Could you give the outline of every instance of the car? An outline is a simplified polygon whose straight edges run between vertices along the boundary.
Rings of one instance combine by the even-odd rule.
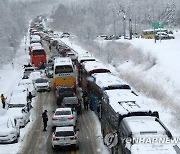
[[[30,91],[34,98],[36,95],[36,91],[35,91],[33,83],[31,79],[27,79],[25,80],[20,80],[17,87],[16,85],[15,88],[14,87],[13,92],[16,91],[20,91],[21,87],[22,88],[21,92],[23,89],[23,92],[26,88],[26,91],[27,95]]]
[[[56,127],[56,128],[52,135],[52,149],[55,149],[61,147],[73,146],[73,148],[74,146],[77,150],[79,146],[79,140],[78,135],[79,129],[76,130],[73,126],[67,126],[65,127]]]
[[[111,35],[107,37],[106,36],[105,40],[116,40],[121,39],[121,36]]]
[[[96,37],[97,38],[95,39],[101,41],[99,40],[104,40],[109,36],[105,35],[100,35]]]
[[[35,68],[33,67],[25,67],[22,79],[28,79],[30,74],[30,73],[35,71]]]
[[[16,121],[19,127],[21,128],[25,127],[28,122],[30,122],[30,113],[27,108],[26,106],[24,107],[20,107],[16,108],[18,107],[12,108],[12,107],[7,110],[6,115],[13,117]]]
[[[172,31],[169,31],[168,34],[168,39],[175,39],[174,35]]]
[[[2,144],[13,143],[17,143],[18,141],[19,136],[20,138],[20,129],[16,121],[16,120],[11,117],[4,115],[5,116],[0,116],[0,142]]]
[[[55,64],[51,63],[49,63],[46,65],[45,72],[45,73],[48,78],[52,78],[53,76],[53,65]]]
[[[73,109],[79,114],[83,113],[82,112],[81,103],[80,99],[79,101],[78,99],[75,95],[74,97],[64,97],[64,98],[61,105],[63,107],[69,107]]]
[[[7,102],[7,107],[10,108],[23,108],[27,107],[27,108],[29,112],[31,108],[31,104],[27,102],[27,95],[20,93],[13,93],[8,103]]]
[[[56,100],[57,105],[61,105],[61,103],[64,97],[71,97],[76,95],[75,92],[74,88],[73,88],[70,86],[60,86],[60,88],[59,86],[55,92]]]
[[[69,38],[70,36],[71,35],[67,32],[65,32],[59,37],[62,38]]]
[[[32,80],[33,85],[35,81],[35,80],[39,78],[42,78],[43,75],[41,71],[34,71],[36,72],[31,72],[29,76],[29,79]]]
[[[66,57],[70,57],[73,63],[74,63],[74,65],[77,60],[77,56],[74,52],[70,51],[66,51],[68,52],[65,52],[64,56]]]
[[[43,91],[48,91],[48,93],[51,89],[50,82],[48,79],[44,78],[37,78],[34,83],[35,90],[38,92]]]
[[[168,39],[168,34],[165,32],[157,32],[155,37],[156,37],[157,40],[161,39],[162,40]]]
[[[58,126],[76,126],[77,118],[77,112],[75,111],[71,108],[57,108],[54,113],[52,119],[52,127],[53,129]]]

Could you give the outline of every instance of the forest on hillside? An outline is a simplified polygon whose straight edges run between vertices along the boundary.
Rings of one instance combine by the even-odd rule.
[[[6,64],[12,62],[21,42],[22,38],[26,35],[29,25],[29,20],[43,13],[47,13],[48,11],[52,9],[53,5],[56,5],[58,0],[53,0],[53,2],[49,0],[25,0],[27,1],[21,0],[0,0],[0,15],[1,13],[0,20],[0,67],[2,67],[2,64]]]
[[[104,35],[102,34],[111,35],[123,35],[123,25],[125,22],[126,30],[127,32],[131,23],[132,31],[134,34],[135,32],[140,33],[143,29],[147,29],[152,28],[152,23],[159,22],[163,24],[165,28],[173,29],[178,28],[180,24],[180,0],[135,0],[137,1],[131,0],[105,0],[101,1],[97,0],[80,0],[77,2],[71,0],[71,3],[65,4],[60,4],[58,8],[51,17],[55,20],[54,21],[51,26],[59,30],[73,33],[81,38],[93,38],[98,35]]]

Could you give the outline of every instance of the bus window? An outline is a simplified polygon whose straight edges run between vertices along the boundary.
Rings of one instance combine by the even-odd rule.
[[[69,73],[73,72],[73,69],[71,65],[65,65],[63,66],[57,66],[55,69],[55,74],[62,73]]]

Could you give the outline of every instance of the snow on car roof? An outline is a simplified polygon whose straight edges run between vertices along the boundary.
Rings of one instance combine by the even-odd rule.
[[[140,105],[139,104],[143,102],[137,97],[139,96],[137,96],[131,92],[131,90],[118,89],[116,90],[109,90],[105,91],[105,93],[108,97],[109,101],[109,103],[116,113],[118,113],[122,115],[123,115],[134,112],[147,112],[150,111],[145,108],[140,107]]]
[[[59,131],[74,131],[74,127],[72,126],[67,126],[65,127],[56,127],[56,132]]]
[[[131,154],[177,154],[177,153],[174,148],[173,145],[169,144],[171,145],[167,144],[135,144],[131,146]]]
[[[83,65],[86,71],[89,72],[93,70],[103,69],[109,71],[110,73],[110,71],[107,67],[106,68],[104,64],[98,61],[87,61],[83,62]]]
[[[158,136],[160,137],[165,136],[167,137],[165,128],[163,128],[163,127],[159,122],[155,120],[156,118],[157,117],[149,116],[130,116],[132,117],[127,117],[123,119],[123,120],[131,131],[134,138],[135,137],[140,137],[144,135],[145,136],[149,136],[149,135],[153,137],[154,136]]]
[[[122,80],[116,76],[112,75],[114,74],[108,73],[94,73],[92,76],[94,80],[95,83],[102,89],[104,89],[109,86],[115,86],[122,85],[126,85],[126,83]]]
[[[13,115],[13,117],[17,116],[21,116],[23,113],[22,112],[22,108],[9,108],[6,113],[6,115],[12,117]]]
[[[16,93],[13,95],[12,95],[10,100],[8,104],[27,104],[26,96],[27,98],[27,96],[23,94],[19,93],[20,94]]]
[[[71,108],[57,108],[56,111],[71,111]]]

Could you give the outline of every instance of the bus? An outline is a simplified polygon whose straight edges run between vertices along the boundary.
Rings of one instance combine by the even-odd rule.
[[[86,53],[80,54],[79,53],[76,61],[77,74],[78,76],[77,75],[78,81],[78,85],[81,86],[81,76],[82,72],[81,74],[82,68],[82,63],[86,61],[96,61],[96,60],[93,56],[93,55],[87,52]]]
[[[131,94],[132,92],[131,87],[123,81],[119,79],[119,78],[115,76],[111,73],[96,73],[89,77],[88,82],[88,92],[90,100],[90,109],[94,111],[98,116],[101,120],[101,106],[102,98],[104,94],[105,91],[111,90],[122,89],[120,90],[130,91]]]
[[[125,149],[125,142],[122,142],[123,137],[124,133],[124,128],[127,133],[127,137],[132,137],[132,133],[143,129],[143,128],[138,122],[141,118],[145,121],[150,124],[147,129],[149,132],[147,130],[147,134],[148,132],[152,137],[151,130],[154,127],[150,127],[152,123],[150,122],[156,123],[155,119],[159,119],[159,115],[157,111],[153,112],[145,107],[142,107],[143,101],[129,91],[125,90],[118,89],[116,90],[108,90],[104,92],[104,95],[101,104],[101,131],[105,145],[107,145],[110,149],[112,154],[120,154],[118,153],[126,154],[130,154],[122,150]],[[116,144],[109,146],[110,143],[107,144],[107,138],[109,134],[113,134],[115,141],[116,139]],[[134,131],[126,122],[126,120],[131,117],[135,121],[137,121],[137,125],[134,122]],[[152,131],[158,132],[155,127]],[[161,123],[157,124],[161,126]],[[141,126],[142,128],[138,128]]]
[[[104,64],[99,61],[86,61],[82,63],[81,67],[81,71],[80,78],[82,89],[84,91],[88,91],[87,86],[87,81],[89,77],[95,73],[110,73],[110,70],[108,68],[104,66]]]
[[[74,88],[76,88],[76,74],[75,69],[70,57],[57,57],[56,59],[55,57],[54,63],[53,76],[53,80],[55,89],[57,89],[57,87],[62,86],[70,86]]]
[[[151,29],[147,30],[143,30],[142,32],[142,36],[141,37],[145,39],[154,39],[156,34],[158,33],[156,32],[164,32],[168,33],[168,30],[166,29]]]
[[[33,48],[32,46],[30,53],[31,63],[34,67],[38,67],[41,66],[39,65],[43,63],[46,64],[47,63],[47,59],[45,49],[43,47],[39,46],[35,46]]]

